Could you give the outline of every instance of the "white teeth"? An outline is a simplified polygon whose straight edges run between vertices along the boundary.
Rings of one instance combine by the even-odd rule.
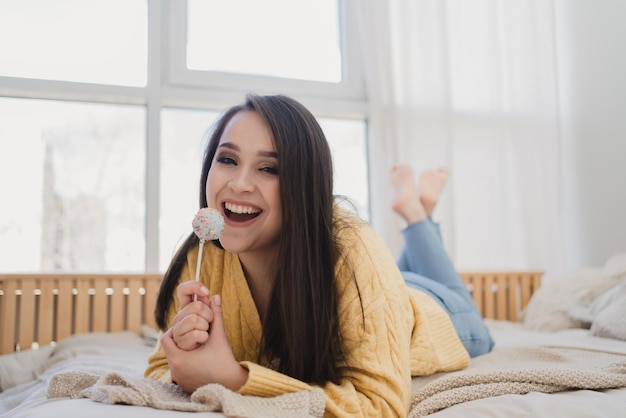
[[[261,211],[260,210],[252,207],[246,206],[236,205],[229,203],[225,203],[225,208],[230,211],[235,213],[242,214],[253,214],[258,213]]]

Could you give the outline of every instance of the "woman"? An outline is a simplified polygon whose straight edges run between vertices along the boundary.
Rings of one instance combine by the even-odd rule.
[[[334,203],[331,154],[323,132],[312,115],[301,104],[285,96],[248,96],[245,104],[231,108],[219,119],[207,145],[200,181],[200,207],[216,207],[225,217],[225,227],[218,243],[204,246],[200,282],[193,281],[199,248],[197,236],[191,234],[174,257],[162,283],[156,310],[157,323],[164,333],[145,373],[147,377],[176,383],[188,393],[207,383],[219,383],[244,395],[271,396],[321,386],[326,394],[326,416],[407,416],[412,376],[462,369],[470,361],[448,315],[428,293],[407,288],[389,250],[369,226]]]

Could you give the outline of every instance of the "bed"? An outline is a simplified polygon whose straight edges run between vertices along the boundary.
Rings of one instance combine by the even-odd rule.
[[[320,416],[323,411],[322,391],[290,394],[268,399],[240,396],[217,385],[208,385],[189,397],[175,387],[142,379],[142,373],[158,336],[152,314],[161,276],[157,274],[5,274],[0,277],[0,417],[37,417],[73,415],[81,411],[93,417],[188,417],[192,411],[199,417]],[[626,340],[612,336],[592,334],[588,327],[581,326],[584,307],[590,315],[593,301],[611,289],[613,296],[610,301],[620,304],[621,275],[612,276],[611,282],[593,286],[596,296],[588,298],[574,326],[548,330],[532,326],[533,318],[526,312],[533,304],[539,314],[546,299],[556,299],[554,286],[541,284],[542,272],[530,271],[465,272],[461,275],[493,335],[497,345],[492,353],[473,359],[467,370],[413,379],[410,417],[429,416],[442,418],[462,415],[506,417],[537,416],[623,416],[626,409]],[[557,315],[553,312],[546,316],[553,324]]]

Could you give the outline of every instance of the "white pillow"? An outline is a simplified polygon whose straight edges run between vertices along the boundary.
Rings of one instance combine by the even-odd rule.
[[[54,348],[53,346],[45,346],[38,349],[30,349],[10,354],[0,356],[0,392],[35,379],[36,375],[35,370],[45,364],[50,356]]]
[[[147,355],[154,349],[146,345],[139,334],[129,331],[120,331],[108,333],[103,332],[95,333],[74,334],[57,343],[49,359],[34,370],[35,376],[42,380],[47,380],[58,373],[70,370],[78,370],[96,375],[100,375],[112,370],[113,366],[119,364],[125,366],[124,370],[133,369],[135,365],[145,366]]]
[[[611,297],[608,304],[599,312],[593,321],[590,331],[591,335],[622,340],[626,341],[626,282],[609,291]]]
[[[601,269],[588,268],[569,273],[557,279],[543,284],[533,295],[523,314],[522,321],[525,327],[532,330],[547,331],[557,331],[570,328],[588,328],[583,320],[571,316],[569,312],[576,307],[588,307],[596,298],[615,285],[619,280],[608,275]]]
[[[600,312],[607,308],[613,301],[621,286],[618,284],[599,296],[589,305],[583,304],[577,304],[568,309],[568,314],[573,318],[581,321],[585,323],[585,328],[590,328],[591,325]]]
[[[610,257],[603,268],[589,268],[579,270],[543,284],[533,295],[522,316],[522,321],[525,327],[532,330],[549,331],[557,331],[570,328],[589,328],[597,312],[591,312],[591,305],[600,296],[626,279],[626,253],[617,253]]]
[[[607,261],[605,265],[604,270],[607,274],[613,277],[622,277],[626,276],[626,253],[618,253],[611,256]]]

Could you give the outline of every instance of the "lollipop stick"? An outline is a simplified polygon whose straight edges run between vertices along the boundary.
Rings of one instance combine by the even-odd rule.
[[[199,281],[201,265],[201,263],[203,251],[204,240],[200,240],[200,243],[198,257],[197,263],[195,281]],[[197,301],[197,294],[194,294],[194,301]]]
[[[221,214],[215,209],[206,207],[200,209],[196,214],[192,222],[194,232],[200,241],[195,280],[199,282],[200,276],[201,262],[204,242],[207,240],[214,240],[218,239],[224,227],[224,220]],[[194,294],[194,301],[197,301],[197,294]]]

